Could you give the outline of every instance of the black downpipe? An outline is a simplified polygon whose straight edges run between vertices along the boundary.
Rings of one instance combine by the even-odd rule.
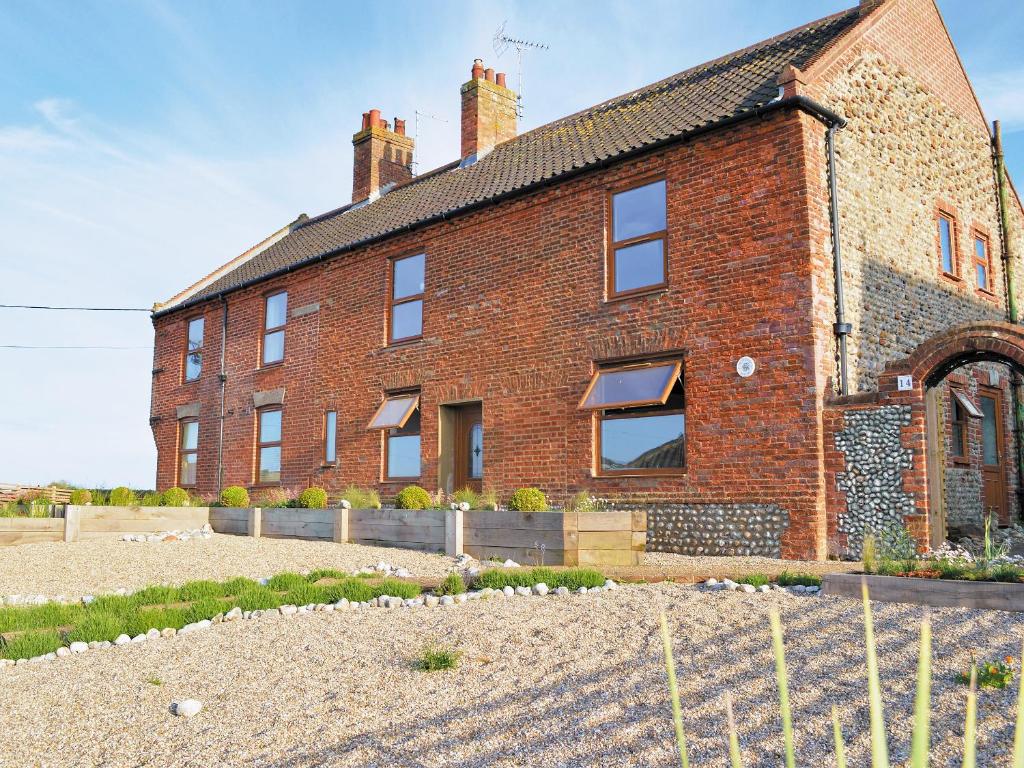
[[[222,306],[222,319],[219,380],[220,384],[220,403],[218,449],[218,495],[223,489],[223,456],[227,374],[226,373],[226,346],[228,322],[228,304],[226,299],[223,295],[220,297]]]
[[[847,349],[847,338],[853,326],[845,321],[845,309],[840,234],[840,229],[834,143],[834,134],[841,124],[831,121],[827,126],[826,145],[828,160],[829,190],[829,202],[833,251],[834,286],[836,310],[836,320],[833,327],[838,341],[839,355],[839,394],[846,397],[849,393]]]

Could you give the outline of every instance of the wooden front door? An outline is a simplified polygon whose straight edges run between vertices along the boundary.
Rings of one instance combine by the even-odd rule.
[[[979,405],[982,412],[981,429],[981,442],[983,485],[983,511],[985,515],[993,514],[998,522],[1004,523],[1008,522],[1006,475],[1006,469],[1004,463],[1004,433],[1002,392],[997,388],[979,387]]]
[[[454,465],[453,470],[455,490],[467,487],[481,493],[484,462],[484,454],[482,406],[479,402],[458,406],[454,422]]]

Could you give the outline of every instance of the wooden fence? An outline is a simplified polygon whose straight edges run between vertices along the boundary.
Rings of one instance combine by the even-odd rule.
[[[41,496],[56,504],[66,504],[70,502],[71,490],[53,487],[27,486],[15,484],[0,483],[0,503],[15,502],[27,496],[34,497]]]
[[[65,505],[62,518],[0,518],[0,545],[48,541],[72,541],[112,535],[198,528],[209,523],[216,533],[257,537],[298,538],[397,547],[454,554],[464,552],[478,558],[512,559],[524,565],[636,565],[646,540],[646,512],[612,510],[592,513],[373,509],[347,510],[339,509],[160,507],[118,507]]]

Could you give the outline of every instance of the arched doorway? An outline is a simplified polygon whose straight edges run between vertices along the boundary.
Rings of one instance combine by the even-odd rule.
[[[887,366],[879,381],[880,402],[910,406],[910,437],[914,452],[913,466],[903,484],[915,493],[918,516],[927,524],[915,534],[933,547],[945,540],[950,520],[962,524],[962,511],[957,505],[966,502],[950,491],[950,473],[977,474],[974,491],[977,495],[977,520],[991,513],[1000,523],[1009,523],[1009,509],[1019,509],[1015,491],[1020,488],[1020,477],[1015,408],[1020,408],[1020,398],[1013,391],[1024,372],[1024,328],[1003,322],[975,322],[954,327],[922,343],[910,356]],[[997,371],[1006,365],[1005,377]]]

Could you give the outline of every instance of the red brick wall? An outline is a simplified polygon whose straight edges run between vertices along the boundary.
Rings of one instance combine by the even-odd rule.
[[[824,540],[824,490],[819,381],[828,367],[815,356],[815,327],[826,311],[812,306],[811,223],[807,207],[803,116],[779,112],[768,119],[717,133],[311,267],[272,282],[229,295],[227,414],[225,425],[225,484],[252,484],[254,455],[252,392],[285,386],[283,485],[295,488],[313,482],[335,490],[350,482],[378,487],[387,499],[399,486],[381,481],[382,434],[365,429],[385,390],[418,384],[422,390],[422,480],[427,489],[437,488],[439,404],[463,400],[482,399],[485,434],[485,484],[506,496],[515,487],[537,484],[557,502],[582,488],[602,497],[636,500],[778,503],[791,517],[782,552],[790,557],[822,555]],[[593,478],[593,418],[576,408],[596,361],[667,350],[684,354],[688,469],[682,478]],[[604,302],[604,258],[608,187],[651,173],[667,174],[669,288],[648,296]],[[186,310],[157,319],[153,412],[159,457],[157,484],[162,489],[175,482],[175,405],[202,400],[198,489],[216,492],[219,304],[207,304],[206,364],[199,384],[180,384]],[[424,339],[406,346],[386,347],[386,258],[422,250],[427,254]],[[319,301],[319,312],[288,320],[285,365],[265,371],[257,369],[263,294],[284,287],[289,290],[289,310]],[[338,409],[338,467],[321,470],[322,417],[326,408]],[[757,360],[757,373],[743,380],[735,372],[736,360],[745,354]]]

